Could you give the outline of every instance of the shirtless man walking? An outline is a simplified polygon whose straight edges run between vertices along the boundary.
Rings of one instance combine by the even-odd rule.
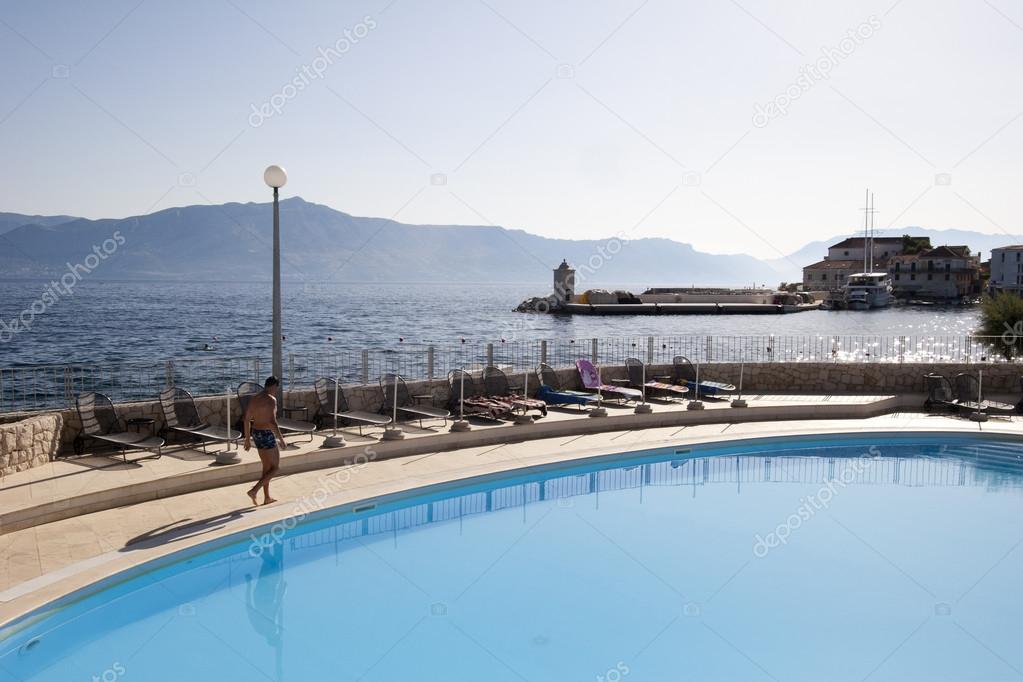
[[[262,464],[262,476],[247,493],[256,506],[258,490],[262,487],[264,495],[264,506],[277,501],[270,497],[269,487],[270,481],[279,471],[280,454],[278,444],[281,448],[286,446],[277,421],[277,402],[275,395],[279,382],[276,377],[270,376],[265,382],[263,391],[250,399],[243,419],[244,427],[244,450],[249,451],[254,441]]]

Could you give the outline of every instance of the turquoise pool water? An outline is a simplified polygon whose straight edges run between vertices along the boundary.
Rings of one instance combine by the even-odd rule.
[[[279,528],[136,575],[19,624],[0,643],[0,682],[66,680],[530,680],[1011,680],[1023,676],[1023,474],[1018,441],[947,435],[747,442],[728,446],[646,451],[596,464],[536,472],[386,504],[358,514],[325,516],[285,531]]]

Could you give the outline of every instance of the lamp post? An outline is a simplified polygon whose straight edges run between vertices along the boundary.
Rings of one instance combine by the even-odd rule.
[[[283,168],[277,165],[270,165],[264,172],[264,182],[273,189],[273,298],[272,329],[273,336],[272,353],[272,373],[280,382],[283,378],[282,335],[281,293],[280,270],[280,237],[279,204],[278,198],[279,188],[285,185],[287,181],[287,173]],[[283,392],[278,403],[278,411],[283,405]]]

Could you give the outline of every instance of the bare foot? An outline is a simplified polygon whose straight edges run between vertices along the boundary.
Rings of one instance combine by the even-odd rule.
[[[257,490],[246,491],[252,502],[253,506],[258,506],[257,497]]]
[[[277,500],[272,498],[266,498],[263,503],[264,506],[267,505],[277,502]]]

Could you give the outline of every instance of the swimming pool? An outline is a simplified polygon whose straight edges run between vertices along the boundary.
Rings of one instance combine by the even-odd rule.
[[[56,680],[531,680],[969,680],[1014,679],[1023,668],[1023,595],[1017,587],[1023,563],[1023,468],[1020,441],[974,434],[792,438],[651,450],[570,466],[554,467],[387,502],[358,513],[326,515],[291,528],[275,526],[77,596],[13,625],[0,643],[0,682]]]

